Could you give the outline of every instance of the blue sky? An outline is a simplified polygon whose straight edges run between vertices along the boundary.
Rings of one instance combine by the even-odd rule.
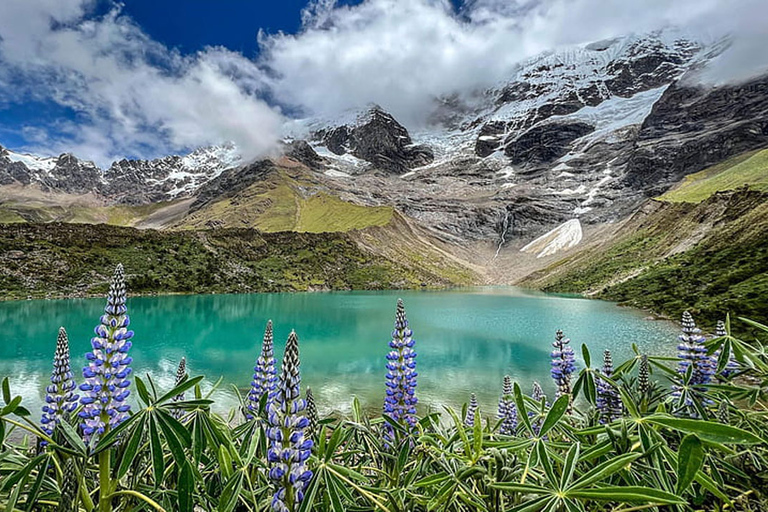
[[[555,48],[677,25],[710,38],[738,34],[733,47],[743,51],[722,61],[731,65],[724,76],[731,80],[755,62],[768,65],[765,0],[676,0],[310,0],[35,0],[0,0],[0,146],[49,156],[69,152],[105,167],[118,158],[151,158],[187,152],[197,147],[232,140],[248,158],[274,152],[277,142],[299,117],[331,118],[374,102],[389,110],[410,129],[425,124],[437,98],[449,95],[468,95],[511,79],[517,62]]]

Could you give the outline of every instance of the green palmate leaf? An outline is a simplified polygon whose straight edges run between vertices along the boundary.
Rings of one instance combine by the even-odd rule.
[[[531,484],[526,484],[515,482],[501,482],[499,483],[494,483],[490,484],[490,487],[507,492],[514,492],[532,494],[551,494],[553,491],[545,487]]]
[[[87,449],[81,437],[74,428],[65,421],[61,421],[56,425],[56,429],[60,432],[70,447],[74,449],[79,454],[84,457],[87,455]]]
[[[203,380],[204,376],[198,376],[191,379],[186,379],[182,381],[179,385],[175,387],[165,394],[158,399],[157,398],[156,404],[160,405],[174,397],[181,394],[190,389],[196,385]]]
[[[150,396],[146,386],[142,379],[137,376],[133,379],[136,386],[139,397],[145,406],[149,406],[151,402]]]
[[[0,412],[0,416],[4,416],[6,415],[13,414],[22,401],[22,396],[17,396],[10,400],[10,401]]]
[[[569,488],[575,490],[580,489],[605,479],[624,468],[642,455],[639,453],[627,453],[616,457],[600,464],[590,470],[579,478]]]
[[[567,453],[566,456],[563,467],[563,471],[560,482],[560,488],[563,489],[568,486],[574,474],[579,457],[580,447],[580,443],[577,442],[573,444]]]
[[[570,399],[569,395],[563,395],[557,399],[545,418],[540,431],[539,437],[545,436],[561,419],[565,413],[568,407]]]
[[[218,512],[232,512],[237,504],[239,498],[242,491],[244,481],[245,473],[241,471],[235,471],[228,480],[226,485],[222,492],[218,506]]]
[[[344,483],[339,480],[338,478],[331,474],[327,474],[325,479],[326,483],[326,487],[331,505],[331,509],[335,512],[344,512],[344,508],[340,496],[339,488],[344,486]]]
[[[588,499],[600,501],[608,501],[634,503],[651,503],[663,505],[680,504],[684,504],[687,502],[676,495],[648,487],[634,486],[617,486],[615,487],[603,487],[595,489],[572,490],[567,492],[567,496],[573,498]]]
[[[700,439],[723,444],[755,444],[766,443],[763,439],[749,432],[735,427],[714,422],[699,420],[669,417],[671,416],[654,415],[646,418],[648,422],[688,433],[697,434]]]
[[[5,377],[2,382],[2,395],[4,404],[9,404],[11,400],[11,395],[10,390],[9,381],[8,377]]]
[[[130,432],[130,436],[127,440],[126,448],[123,452],[117,466],[117,478],[120,479],[127,474],[138,452],[140,445],[145,433],[146,418],[143,415],[134,429]]]
[[[165,468],[163,449],[159,434],[156,419],[152,416],[148,416],[149,430],[149,440],[155,488],[159,487],[160,483],[162,482]]]
[[[682,441],[678,452],[677,469],[678,482],[676,491],[679,495],[688,488],[701,468],[704,460],[704,451],[700,439],[695,435],[689,434]]]
[[[534,434],[530,421],[523,397],[522,392],[517,382],[514,383],[513,392],[515,401],[518,413],[518,416],[522,421],[525,428],[532,437]]]
[[[117,442],[120,435],[127,430],[137,421],[145,416],[145,410],[141,410],[124,421],[117,427],[111,430],[100,439],[93,453],[97,454],[109,448]]]
[[[180,429],[177,429],[171,426],[171,422],[178,422],[169,415],[158,409],[153,409],[154,414],[150,415],[156,423],[157,422],[174,459],[180,468],[186,459],[184,448],[189,446],[191,442],[189,435],[179,423]],[[185,435],[179,436],[179,430],[184,431]]]
[[[194,502],[193,498],[195,485],[194,478],[194,473],[190,464],[188,461],[184,461],[181,467],[178,484],[178,508],[179,512],[193,512],[194,508]]]

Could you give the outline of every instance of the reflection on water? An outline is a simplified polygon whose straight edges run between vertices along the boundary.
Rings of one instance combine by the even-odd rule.
[[[230,385],[247,388],[267,319],[275,321],[276,354],[280,354],[291,328],[300,336],[303,383],[313,387],[321,409],[348,412],[353,394],[371,409],[379,408],[383,399],[384,365],[397,297],[403,297],[417,344],[420,400],[422,404],[440,408],[444,404],[457,406],[467,400],[470,392],[476,392],[485,411],[494,410],[503,375],[510,374],[528,390],[533,380],[539,380],[549,394],[555,392],[549,377],[548,356],[555,330],[562,328],[579,356],[582,342],[589,345],[596,361],[605,347],[613,350],[615,361],[630,355],[633,341],[646,351],[668,353],[675,347],[675,328],[670,323],[644,320],[642,313],[617,307],[610,303],[528,292],[508,287],[497,287],[447,291],[355,292],[147,297],[129,298],[128,309],[135,334],[132,352],[135,374],[150,373],[163,390],[172,386],[177,360],[186,355],[191,374],[205,374],[212,382],[222,375],[227,386],[219,395],[227,406],[235,404]],[[26,406],[39,408],[50,368],[58,327],[64,325],[69,333],[76,376],[104,303],[98,299],[73,300],[8,302],[0,304],[0,376],[10,375],[16,392],[24,391]]]

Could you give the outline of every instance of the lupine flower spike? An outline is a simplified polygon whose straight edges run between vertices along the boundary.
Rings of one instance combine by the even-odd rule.
[[[276,388],[277,382],[277,374],[275,364],[273,344],[273,333],[272,320],[267,323],[263,339],[261,351],[255,365],[253,378],[246,405],[247,408],[246,417],[249,421],[254,418],[258,412],[259,404],[263,396],[266,395],[268,403],[271,400]]]
[[[180,361],[177,369],[174,387],[179,386],[182,382],[186,374],[186,358],[182,357]],[[183,410],[179,408],[175,408],[172,412],[173,417],[176,419],[180,419],[183,415]],[[184,394],[183,392],[173,397],[173,402],[184,401]]]
[[[727,400],[723,399],[719,404],[717,411],[717,417],[719,422],[726,425],[730,423],[730,415],[729,404]]]
[[[417,424],[416,413],[416,405],[418,400],[415,394],[417,384],[416,359],[417,355],[413,348],[416,341],[412,338],[412,331],[408,326],[408,322],[402,299],[398,299],[394,329],[392,333],[392,339],[389,344],[391,351],[387,354],[386,395],[383,411],[393,419],[407,428],[412,428]],[[394,441],[394,430],[388,423],[384,428],[383,437],[386,446],[391,446]]]
[[[311,388],[307,388],[306,393],[306,398],[308,426],[305,437],[312,438],[318,434],[318,428],[319,418],[315,401]]]
[[[729,354],[728,362],[721,373],[722,377],[728,378],[739,370],[739,363],[735,358],[732,348]],[[721,319],[717,323],[715,336],[719,338],[727,336],[727,332],[725,323]]]
[[[622,417],[623,413],[623,403],[617,390],[606,381],[598,377],[597,382],[597,398],[596,403],[599,414],[599,422],[602,424],[607,424]],[[611,354],[610,350],[604,350],[604,363],[600,374],[611,379],[613,373],[613,366]]]
[[[700,384],[706,384],[710,382],[715,373],[717,365],[717,360],[707,354],[707,350],[704,345],[705,337],[701,335],[701,331],[697,328],[693,318],[687,310],[682,317],[682,335],[679,336],[680,343],[678,345],[678,356],[681,360],[678,364],[678,373],[684,376],[689,366],[693,365],[691,384],[695,385]]]
[[[77,509],[76,504],[76,500],[78,488],[78,481],[74,464],[74,458],[70,457],[65,461],[62,477],[61,494],[59,499],[59,503],[57,508],[57,512],[75,512]]]
[[[47,435],[52,435],[54,428],[70,413],[76,408],[79,396],[74,393],[76,386],[70,366],[70,355],[68,337],[65,329],[61,327],[58,334],[56,351],[54,357],[51,384],[47,386],[46,391],[45,404],[42,408],[41,428]]]
[[[564,395],[571,395],[571,376],[575,370],[575,356],[572,348],[568,345],[571,339],[565,338],[562,331],[558,330],[556,333],[556,338],[552,345],[554,349],[551,353],[552,360],[551,365],[551,375],[558,387],[557,392],[557,397]],[[569,404],[568,412],[570,413],[571,409],[571,405]]]
[[[79,388],[86,393],[80,400],[84,408],[79,414],[83,421],[81,425],[85,440],[90,441],[118,425],[127,418],[130,407],[125,401],[130,393],[128,389],[132,358],[127,355],[132,343],[133,332],[127,329],[130,321],[126,311],[126,294],[123,265],[117,264],[109,291],[105,314],[101,316],[100,323],[95,329],[96,336],[91,340],[92,351],[85,355],[90,364],[82,369],[85,382]]]
[[[464,421],[465,426],[470,427],[474,427],[477,413],[479,406],[475,392],[470,395],[470,401],[466,411],[466,415]]]
[[[513,393],[511,378],[508,376],[504,376],[503,383],[502,395],[499,402],[499,417],[502,421],[499,430],[500,434],[505,435],[514,435],[517,425],[517,409],[512,395]]]
[[[549,407],[549,402],[548,404],[547,398],[540,384],[536,381],[534,381],[532,387],[531,398],[538,403],[541,404],[542,400],[545,402],[545,407]],[[538,418],[532,422],[532,429],[537,436],[541,428],[543,422],[543,418]],[[528,411],[529,418],[532,418],[539,413],[532,411]]]
[[[291,332],[286,344],[278,386],[269,404],[268,415],[269,427],[266,432],[269,439],[268,459],[270,464],[269,477],[275,484],[276,490],[271,503],[272,510],[276,512],[296,512],[304,496],[304,490],[312,477],[312,472],[308,470],[306,462],[310,455],[313,442],[305,436],[305,430],[309,425],[309,421],[302,413],[306,407],[306,402],[300,397],[300,365],[298,339],[295,332]]]
[[[650,391],[650,373],[648,359],[648,355],[642,354],[639,365],[637,387],[639,393],[642,398],[648,395]]]

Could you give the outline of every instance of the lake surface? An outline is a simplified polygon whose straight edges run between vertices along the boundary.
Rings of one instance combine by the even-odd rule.
[[[206,374],[208,385],[223,375],[225,386],[216,395],[226,409],[236,403],[231,387],[247,388],[268,318],[274,322],[276,356],[280,359],[287,336],[293,328],[299,335],[303,386],[311,386],[322,412],[349,412],[353,394],[359,397],[367,409],[379,410],[383,400],[385,365],[397,298],[402,296],[416,343],[419,378],[418,396],[424,407],[460,406],[475,391],[486,414],[495,411],[503,376],[508,373],[528,391],[532,382],[537,379],[550,397],[556,389],[549,376],[549,354],[556,329],[561,328],[570,339],[579,359],[581,343],[589,345],[594,361],[600,361],[603,348],[612,349],[615,362],[631,355],[632,342],[648,353],[669,354],[675,351],[677,328],[669,322],[647,320],[642,312],[618,307],[612,303],[531,292],[505,286],[444,291],[408,291],[137,297],[128,299],[128,310],[135,335],[131,352],[135,374],[150,373],[163,390],[171,388],[178,360],[186,355],[190,375]],[[23,394],[26,406],[38,412],[50,373],[58,328],[63,325],[69,333],[74,375],[81,382],[80,368],[105,301],[100,299],[0,302],[0,377],[11,375],[12,392]]]

